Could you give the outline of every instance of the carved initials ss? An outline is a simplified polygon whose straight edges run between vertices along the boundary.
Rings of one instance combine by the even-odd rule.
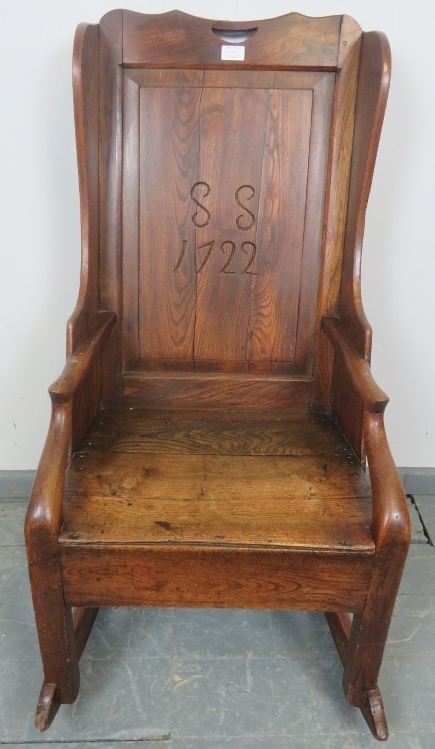
[[[195,227],[201,229],[206,227],[212,221],[210,212],[198,199],[204,200],[211,192],[210,184],[198,180],[191,188],[190,195],[193,202],[205,215],[201,218],[197,210],[190,219]],[[248,184],[243,184],[235,192],[235,202],[247,215],[239,214],[235,220],[236,227],[242,231],[248,231],[255,225],[256,217],[240,200],[250,201],[255,195],[255,188]],[[220,245],[221,252],[228,256],[219,273],[227,275],[236,274],[235,270],[230,269],[237,248],[233,241],[225,240]],[[243,253],[250,256],[247,264],[241,274],[258,275],[250,269],[255,259],[257,248],[253,242],[248,241],[242,243],[240,248]],[[208,249],[200,264],[196,269],[196,273],[200,273],[210,258],[215,244],[215,239],[196,248],[196,251]],[[178,272],[187,248],[187,240],[183,240],[183,246],[178,260],[173,272]]]

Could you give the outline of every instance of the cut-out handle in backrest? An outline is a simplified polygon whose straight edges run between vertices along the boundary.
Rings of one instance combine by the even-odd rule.
[[[235,44],[242,43],[244,42],[256,33],[259,27],[254,27],[247,29],[228,29],[212,27],[212,32],[217,36],[223,41]]]

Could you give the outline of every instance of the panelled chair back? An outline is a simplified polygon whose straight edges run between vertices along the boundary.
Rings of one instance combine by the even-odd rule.
[[[79,690],[79,660],[99,606],[194,606],[324,610],[344,667],[343,686],[347,702],[360,708],[378,740],[388,736],[377,680],[389,625],[409,543],[409,521],[404,496],[384,432],[383,413],[388,400],[370,374],[371,329],[363,313],[360,290],[360,262],[365,213],[389,85],[390,53],[385,35],[365,32],[348,16],[310,18],[294,13],[279,18],[251,23],[216,23],[176,11],[153,16],[118,10],[106,14],[98,25],[80,24],[75,37],[73,72],[82,229],[82,270],[78,302],[67,328],[68,359],[62,375],[51,387],[52,417],[25,521],[29,568],[44,674],[36,721],[39,730],[47,728],[61,703],[73,703]]]

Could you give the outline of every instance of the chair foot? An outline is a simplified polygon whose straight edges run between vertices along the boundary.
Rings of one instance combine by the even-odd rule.
[[[367,723],[375,738],[380,741],[385,741],[388,737],[388,731],[382,698],[379,688],[363,691],[363,697],[362,704],[348,700],[351,705],[359,707]],[[343,612],[337,613],[328,612],[325,614],[340,657],[344,665],[346,664],[346,658],[348,651],[352,623],[349,615]]]
[[[367,690],[364,694],[364,699],[363,703],[360,707],[362,713],[367,723],[375,738],[380,741],[384,741],[388,739],[388,729],[383,704],[382,697],[378,688]]]
[[[38,731],[42,732],[49,728],[59,708],[61,703],[58,696],[56,684],[48,683],[44,682],[41,689],[35,717],[35,726]]]

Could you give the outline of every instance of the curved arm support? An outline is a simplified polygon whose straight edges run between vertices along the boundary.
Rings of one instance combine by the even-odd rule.
[[[368,362],[359,354],[356,348],[350,340],[345,328],[339,319],[325,316],[322,321],[322,328],[333,346],[337,360],[335,366],[342,370],[341,385],[345,383],[349,391],[342,393],[344,403],[357,399],[362,409],[362,428],[364,445],[367,457],[372,489],[373,508],[372,529],[375,539],[377,551],[389,544],[404,546],[407,550],[410,540],[410,522],[403,488],[388,443],[384,423],[383,413],[388,402],[388,397],[379,387],[372,376]]]
[[[71,438],[72,410],[72,402],[65,404],[53,404],[50,424],[48,434],[35,477],[33,485],[25,523],[25,537],[30,559],[39,551],[44,554],[48,554],[56,542],[62,521],[62,511],[64,480]]]
[[[372,376],[369,364],[360,354],[348,337],[345,327],[338,318],[324,317],[322,321],[322,328],[334,348],[335,353],[339,356],[340,366],[344,367],[348,376],[348,381],[354,393],[361,399],[364,410],[370,413],[383,413],[389,400],[387,396],[377,384]]]
[[[117,316],[108,312],[99,314],[99,326],[68,359],[61,375],[49,389],[52,405],[52,412],[48,434],[35,477],[26,518],[25,529],[26,541],[30,557],[36,553],[47,554],[56,542],[62,521],[62,507],[65,472],[69,456],[72,433],[72,414],[74,393],[95,361],[115,322]]]
[[[389,447],[385,429],[383,415],[365,412],[364,416],[363,427],[372,491],[373,506],[372,529],[378,551],[392,544],[397,547],[402,546],[407,551],[410,541],[410,521],[403,487]]]
[[[113,327],[116,320],[116,314],[107,312],[100,312],[98,316],[98,326],[68,358],[63,371],[59,378],[50,386],[49,391],[52,402],[57,404],[66,403],[71,400],[77,388],[80,384],[93,363],[97,354],[108,337]]]

